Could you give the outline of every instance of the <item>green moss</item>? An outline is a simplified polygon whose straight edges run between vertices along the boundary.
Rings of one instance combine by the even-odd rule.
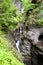
[[[19,61],[13,54],[11,50],[9,51],[7,44],[7,40],[6,42],[3,38],[0,38],[0,65],[25,65]]]

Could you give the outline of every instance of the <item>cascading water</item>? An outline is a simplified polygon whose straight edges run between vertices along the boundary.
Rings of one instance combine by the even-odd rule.
[[[19,47],[20,43],[20,42],[17,38],[15,42],[16,42],[16,47],[18,51],[19,53],[20,51]]]
[[[19,1],[15,0],[14,1],[14,3],[17,7],[19,12],[23,14],[24,13],[24,9],[22,5]]]

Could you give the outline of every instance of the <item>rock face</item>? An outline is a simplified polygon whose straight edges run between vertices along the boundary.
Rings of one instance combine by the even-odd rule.
[[[37,44],[38,40],[38,37],[40,33],[40,30],[38,29],[33,29],[35,28],[31,29],[30,29],[27,34],[28,38],[31,39],[34,44]]]
[[[22,55],[27,56],[25,55],[30,55],[30,44],[27,39],[23,39],[23,41],[21,45],[21,51]]]
[[[33,44],[38,46],[40,49],[40,47],[43,48],[43,28],[35,28],[37,29],[34,28],[32,29],[30,29],[27,34],[28,39],[32,40],[32,42]]]
[[[30,58],[29,57],[30,57],[30,44],[31,44],[29,40],[32,40],[32,42],[34,45],[36,45],[42,49],[43,49],[43,28],[31,28],[27,31],[26,37],[23,35],[23,33],[18,32],[18,30],[17,31],[13,31],[13,35],[12,35],[15,42],[15,39],[18,39],[20,43],[19,43],[19,46],[18,45],[20,52],[24,58],[23,58],[23,61],[26,65],[31,65],[29,64],[30,63]],[[16,45],[16,43],[14,45]],[[15,35],[17,35],[15,36]],[[30,39],[28,40],[28,39]],[[24,31],[24,30],[23,30]]]
[[[43,50],[43,28],[33,28],[29,29],[29,31],[27,33],[26,39],[24,36],[23,41],[23,43],[21,45],[21,52],[24,57],[24,59],[23,60],[26,65],[31,65],[29,64],[30,62],[30,58],[28,58],[30,54],[30,46],[31,48],[30,44],[32,44],[28,41],[31,40],[32,40],[32,43],[37,46]],[[28,40],[28,39],[29,39],[30,40]]]
[[[30,55],[30,44],[32,44],[28,41],[31,40],[33,41],[31,42],[35,45],[40,45],[43,41],[43,33],[42,28],[35,28],[37,29],[33,28],[31,29],[27,32],[27,36],[26,37],[24,36],[21,38],[20,39],[21,42],[19,46],[20,48],[20,52],[21,50],[22,55]],[[39,39],[40,35],[42,39]],[[41,34],[41,32],[42,32],[42,33]],[[30,40],[28,40],[28,39],[29,39]],[[43,45],[43,44],[42,43],[42,45]]]

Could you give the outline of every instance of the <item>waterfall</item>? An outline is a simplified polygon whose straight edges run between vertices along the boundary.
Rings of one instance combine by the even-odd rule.
[[[15,42],[16,42],[16,47],[18,51],[19,53],[20,51],[19,47],[20,43],[20,42],[17,38]]]
[[[15,0],[14,1],[14,3],[17,7],[19,12],[23,14],[24,13],[24,9],[22,5],[19,1]]]

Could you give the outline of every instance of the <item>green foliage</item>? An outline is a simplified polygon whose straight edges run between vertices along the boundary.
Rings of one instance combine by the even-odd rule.
[[[43,26],[43,0],[42,2],[39,6],[39,10],[37,16],[37,22],[38,24]]]
[[[19,18],[17,18],[16,11],[17,11],[17,7],[13,4],[12,0],[3,0],[0,5],[0,24],[1,28],[5,28],[3,29],[8,28],[12,27],[10,28],[15,27],[15,24],[17,24],[19,20]],[[11,4],[12,4],[12,5],[11,6]]]
[[[35,7],[35,5],[30,2],[33,0],[22,0],[22,4],[24,8],[24,12],[26,12],[31,9],[34,9]]]
[[[32,14],[32,15],[36,15],[36,17],[38,17],[36,20],[37,22],[39,22],[40,24],[43,24],[43,21],[41,20],[43,16],[42,14],[43,14],[43,0],[40,6],[40,4],[37,4],[37,3],[36,4],[31,3],[32,0],[18,0],[21,3],[24,9],[24,14],[22,15],[21,12],[17,12],[18,9],[15,4],[13,3],[13,0],[2,0],[2,2],[0,3],[0,30],[4,30],[5,31],[8,28],[9,29],[10,28],[10,29],[13,29],[13,30],[16,29],[17,25],[18,22],[20,22],[20,21],[24,21],[28,19],[27,17],[26,14],[29,14],[29,16]],[[29,12],[27,13],[27,12]],[[18,14],[18,13],[20,13]],[[41,16],[39,17],[39,16]],[[41,18],[41,19],[40,18]],[[40,19],[40,20],[39,19]]]
[[[24,65],[24,64],[17,60],[17,58],[11,53],[13,52],[8,49],[7,41],[4,41],[6,40],[0,37],[0,65]]]
[[[26,19],[30,22],[28,23],[32,25],[32,24],[36,25],[35,24],[42,26],[43,26],[43,1],[37,4],[36,2],[36,4],[28,3],[29,4],[25,6],[25,8],[28,8],[24,10],[29,13],[26,14],[30,13],[29,14],[28,19]],[[30,7],[27,6],[29,5]],[[30,18],[30,16],[31,16],[31,17]]]

